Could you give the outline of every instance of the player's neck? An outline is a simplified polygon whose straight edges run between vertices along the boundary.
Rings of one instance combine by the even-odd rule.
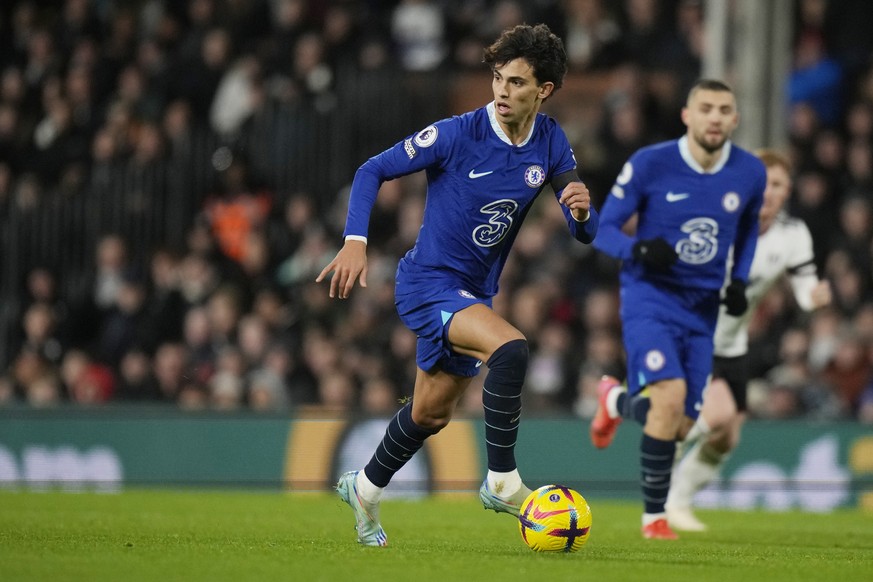
[[[689,151],[694,159],[701,167],[705,171],[710,170],[718,161],[721,157],[723,152],[724,146],[714,151],[709,151],[700,146],[694,139],[689,138],[688,143]]]
[[[502,130],[511,143],[517,145],[525,141],[530,133],[536,114],[534,111],[530,116],[516,123],[508,124],[502,121],[498,121]]]

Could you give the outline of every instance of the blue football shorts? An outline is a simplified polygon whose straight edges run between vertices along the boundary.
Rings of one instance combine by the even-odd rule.
[[[627,381],[629,395],[639,394],[649,384],[663,380],[680,378],[685,380],[687,389],[685,404],[685,415],[696,420],[702,407],[703,393],[711,372],[714,346],[712,336],[672,323],[649,318],[633,318],[623,322],[623,339],[627,356]]]
[[[462,287],[460,282],[450,278],[429,276],[423,272],[409,273],[401,264],[396,274],[395,303],[400,320],[417,335],[416,363],[418,367],[428,372],[437,367],[450,374],[472,378],[478,374],[482,362],[475,358],[454,352],[448,340],[448,328],[455,313],[477,303],[492,307],[492,298],[478,298]]]

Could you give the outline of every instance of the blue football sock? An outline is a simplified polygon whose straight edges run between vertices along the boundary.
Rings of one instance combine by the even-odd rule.
[[[425,439],[435,433],[420,426],[412,420],[412,402],[408,402],[392,419],[387,427],[385,435],[371,459],[364,469],[367,478],[375,485],[379,487],[385,487],[392,478],[421,447]]]
[[[644,433],[642,437],[640,448],[641,454],[641,486],[646,514],[664,513],[665,505],[670,485],[672,469],[676,446],[675,441],[667,441],[654,438]]]
[[[622,417],[628,419],[632,419],[642,425],[645,425],[650,405],[650,398],[639,395],[631,396],[625,391],[621,391],[616,400],[616,407]]]
[[[529,350],[527,341],[523,339],[509,341],[496,350],[487,362],[489,371],[484,383],[483,396],[486,447],[489,471],[508,472],[517,468],[514,452],[516,442],[521,411],[521,394],[528,362]]]

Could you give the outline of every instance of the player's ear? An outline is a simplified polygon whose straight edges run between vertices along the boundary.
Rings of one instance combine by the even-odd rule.
[[[539,86],[539,91],[538,96],[541,100],[545,100],[547,98],[553,93],[554,89],[554,82],[546,82]]]
[[[689,124],[689,115],[690,115],[688,107],[683,107],[681,111],[681,119],[684,125],[688,126]]]

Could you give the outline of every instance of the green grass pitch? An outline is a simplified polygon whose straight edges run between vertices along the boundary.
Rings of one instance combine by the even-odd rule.
[[[524,547],[513,517],[483,510],[473,494],[383,503],[382,522],[389,536],[388,548],[363,548],[356,543],[351,511],[333,494],[289,494],[245,491],[139,490],[114,494],[0,491],[0,581],[50,581],[217,580],[364,581],[502,581],[525,580],[667,581],[762,580],[769,582],[808,580],[849,582],[873,580],[873,515],[854,510],[827,514],[703,511],[699,515],[712,526],[709,533],[684,535],[676,542],[642,540],[639,533],[640,506],[636,503],[591,500],[593,527],[589,543],[575,554],[537,554]]]

